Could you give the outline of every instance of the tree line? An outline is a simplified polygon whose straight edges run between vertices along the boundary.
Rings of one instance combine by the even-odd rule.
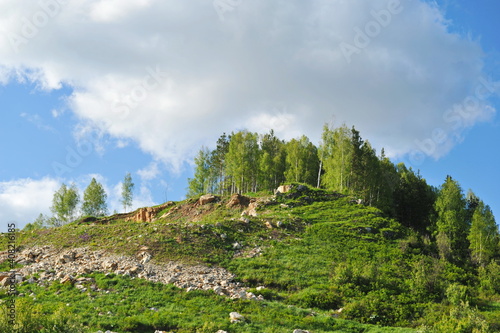
[[[401,224],[433,239],[440,257],[456,264],[474,263],[480,265],[487,265],[492,257],[499,254],[499,231],[491,209],[470,190],[465,196],[459,183],[450,176],[446,177],[445,182],[438,188],[429,185],[419,172],[407,167],[402,163],[395,165],[382,150],[379,156],[368,140],[364,140],[356,129],[345,126],[334,128],[324,125],[321,142],[317,148],[306,136],[286,141],[277,138],[272,130],[268,134],[261,135],[247,131],[221,135],[213,150],[202,147],[195,158],[195,172],[193,178],[188,179],[188,197],[194,197],[207,193],[223,195],[249,192],[272,191],[282,184],[296,182],[359,197],[364,204],[380,208],[385,214],[398,220]]]
[[[28,224],[25,229],[27,230],[39,228],[45,226],[51,226],[58,227],[74,221],[78,218],[87,216],[98,217],[106,216],[108,214],[107,203],[107,194],[102,185],[93,177],[90,183],[83,192],[83,202],[81,199],[78,189],[75,184],[67,185],[63,183],[59,189],[54,193],[52,201],[51,211],[53,215],[49,217],[40,214],[38,218],[32,223]],[[120,201],[125,212],[132,206],[134,184],[130,173],[126,173],[122,185],[121,199]]]

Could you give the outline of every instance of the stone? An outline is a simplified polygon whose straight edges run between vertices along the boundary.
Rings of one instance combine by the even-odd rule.
[[[118,264],[116,262],[112,261],[103,261],[102,266],[104,269],[109,270],[116,270],[118,266]]]
[[[199,205],[203,205],[214,202],[218,199],[217,198],[215,195],[211,194],[205,194],[200,197],[198,201]]]
[[[68,283],[68,282],[71,283],[73,282],[73,278],[69,275],[66,275],[65,277],[60,280],[60,282],[61,284]]]
[[[292,332],[295,333],[309,333],[309,331],[300,329],[296,329]]]
[[[242,212],[241,216],[246,216],[246,215],[254,217],[257,217],[258,215],[257,211],[258,205],[257,200],[256,202],[255,200],[250,202],[247,209]]]
[[[280,186],[276,189],[275,194],[286,193],[290,191],[292,187],[291,185],[282,185]]]
[[[230,199],[226,205],[229,208],[243,207],[247,207],[249,205],[250,201],[250,199],[249,198],[236,193],[232,195]]]
[[[147,252],[143,252],[142,255],[141,264],[145,264],[149,262],[152,258],[152,255],[151,254]]]
[[[237,323],[241,322],[245,320],[244,316],[236,312],[232,312],[229,314],[230,318],[230,322],[233,323]]]
[[[239,220],[244,223],[246,224],[250,223],[250,220],[247,218],[243,217],[242,216]]]

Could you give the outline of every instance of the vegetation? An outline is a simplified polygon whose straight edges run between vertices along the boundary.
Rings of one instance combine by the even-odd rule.
[[[88,186],[84,192],[84,200],[82,206],[82,212],[84,216],[92,216],[99,217],[107,215],[107,206],[106,202],[107,196],[104,189],[101,184],[97,182],[95,178],[92,178],[91,182]]]
[[[99,329],[123,332],[150,332],[156,329],[179,332],[290,332],[298,328],[316,332],[460,332],[480,333],[500,331],[500,239],[498,227],[490,208],[470,190],[466,197],[458,182],[448,175],[440,188],[430,187],[421,175],[402,164],[396,166],[381,152],[379,157],[355,129],[343,127],[336,129],[324,128],[322,144],[317,148],[304,137],[286,142],[275,137],[273,132],[262,136],[245,131],[220,137],[214,150],[202,148],[197,156],[195,177],[189,181],[189,199],[172,204],[157,214],[157,219],[150,223],[120,220],[120,216],[99,218],[92,224],[81,221],[47,229],[30,227],[17,234],[20,247],[50,244],[60,248],[85,247],[134,256],[141,247],[147,246],[156,262],[177,261],[221,266],[236,274],[238,280],[266,299],[262,301],[232,300],[207,291],[186,292],[171,285],[160,285],[113,275],[91,274],[100,288],[110,291],[83,293],[73,286],[54,283],[43,288],[25,281],[18,289],[28,296],[17,300],[46,313],[65,310],[67,325],[75,332],[84,328],[72,323],[82,324],[91,333]],[[247,191],[247,201],[257,203],[257,215],[241,217],[245,205],[229,206],[231,193]],[[238,324],[229,323],[228,313],[233,311],[243,314],[247,320]],[[203,205],[198,200],[200,195],[208,192],[219,194],[214,201]],[[284,183],[290,184],[289,192],[273,194],[272,190]],[[51,326],[56,317],[46,316],[38,327]],[[7,239],[1,239],[0,249],[7,249]]]
[[[63,183],[58,191],[54,194],[52,204],[51,210],[54,215],[54,219],[52,219],[52,224],[55,226],[60,226],[64,224],[68,223],[74,220],[76,212],[77,206],[80,200],[78,192],[75,183],[68,187]]]
[[[134,183],[132,182],[132,178],[130,173],[127,173],[124,178],[124,180],[122,184],[122,194],[121,192],[122,197],[121,202],[124,208],[125,213],[126,212],[128,207],[131,207],[133,200],[133,193]]]

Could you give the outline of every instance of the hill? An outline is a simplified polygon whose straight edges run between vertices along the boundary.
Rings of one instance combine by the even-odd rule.
[[[439,258],[436,242],[424,234],[404,226],[377,208],[366,206],[357,197],[296,184],[283,187],[275,195],[253,194],[224,196],[208,195],[101,218],[87,218],[56,228],[16,232],[17,283],[12,288],[5,276],[0,281],[5,286],[0,293],[5,305],[9,304],[9,288],[16,289],[16,318],[25,326],[17,332],[93,332],[109,330],[116,332],[269,332],[406,332],[491,332],[500,330],[500,297],[498,293],[500,268],[495,261],[484,267],[462,266]],[[3,236],[1,246],[4,272],[9,269],[8,238]],[[0,321],[0,331],[9,333],[12,329],[6,311]],[[244,317],[240,321],[234,312]]]

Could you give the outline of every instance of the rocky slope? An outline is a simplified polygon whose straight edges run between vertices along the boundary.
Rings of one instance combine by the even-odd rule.
[[[80,276],[93,272],[112,273],[167,284],[173,284],[178,287],[190,290],[200,289],[205,290],[214,290],[215,293],[233,298],[251,299],[258,300],[263,298],[247,292],[240,283],[234,281],[234,275],[221,267],[210,267],[202,265],[188,265],[177,262],[170,262],[159,265],[150,262],[151,256],[147,247],[143,247],[136,257],[119,256],[101,251],[93,251],[86,248],[78,248],[59,251],[50,246],[26,248],[17,255],[16,262],[25,265],[16,272],[16,280],[20,282],[27,280],[42,285],[54,281],[74,284],[84,292],[88,289],[82,285],[90,284],[90,288],[97,289],[91,280]],[[0,284],[4,286],[9,283],[9,273],[0,273]],[[7,259],[7,253],[3,251],[0,255],[0,262]]]

